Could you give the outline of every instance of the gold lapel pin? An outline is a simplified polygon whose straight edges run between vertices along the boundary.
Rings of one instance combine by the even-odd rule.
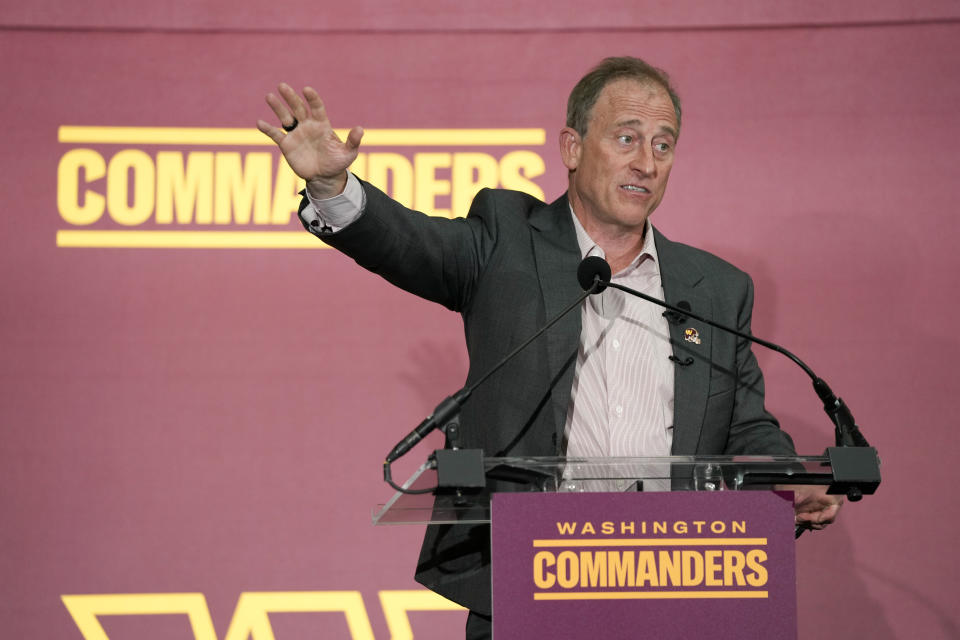
[[[693,327],[685,329],[684,333],[684,337],[685,341],[690,342],[696,344],[701,344],[701,340],[698,331]]]

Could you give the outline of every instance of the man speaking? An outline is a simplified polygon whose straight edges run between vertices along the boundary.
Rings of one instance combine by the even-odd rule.
[[[569,96],[566,125],[559,133],[559,150],[569,177],[568,192],[549,205],[520,192],[484,189],[476,196],[465,219],[441,219],[411,211],[346,171],[357,155],[363,132],[356,126],[342,142],[334,132],[317,91],[305,87],[302,97],[284,83],[266,98],[281,127],[260,120],[257,127],[277,144],[290,166],[307,184],[300,216],[307,229],[363,266],[406,290],[461,313],[470,360],[468,384],[491,369],[507,353],[578,296],[577,267],[585,256],[601,256],[612,266],[613,281],[675,304],[680,302],[717,322],[749,333],[754,291],[748,275],[709,253],[666,239],[648,220],[664,197],[681,129],[681,103],[664,72],[635,57],[606,58],[578,82]],[[461,447],[483,449],[488,456],[650,456],[706,454],[795,454],[791,440],[765,410],[762,376],[748,341],[718,330],[687,333],[652,304],[610,288],[584,302],[580,313],[567,316],[474,391],[461,413]],[[470,609],[467,638],[490,637],[489,532],[485,526],[428,527],[417,572],[419,582]],[[834,520],[840,499],[809,487],[796,498],[797,520],[819,528]]]

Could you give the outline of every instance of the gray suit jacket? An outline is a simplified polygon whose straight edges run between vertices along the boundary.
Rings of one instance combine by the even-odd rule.
[[[403,289],[459,312],[463,318],[470,363],[468,384],[491,369],[507,353],[572,302],[581,292],[576,276],[580,255],[566,195],[549,205],[521,192],[485,189],[477,195],[466,218],[450,220],[431,217],[404,208],[364,182],[367,203],[364,215],[339,233],[322,235],[323,240]],[[669,327],[675,356],[694,359],[690,366],[676,367],[673,454],[794,454],[792,442],[764,408],[762,376],[748,342],[691,319]],[[478,388],[462,409],[462,448],[482,448],[487,455],[536,456],[560,455],[581,327],[581,315],[574,310]],[[693,311],[742,331],[749,331],[753,299],[752,283],[748,275],[709,253],[670,241],[654,229],[666,302],[687,301]],[[428,527],[417,571],[418,581],[447,597],[483,614],[490,612],[488,528],[459,526]],[[700,345],[685,341],[683,332],[688,326],[698,330]],[[438,389],[438,398],[452,390]]]

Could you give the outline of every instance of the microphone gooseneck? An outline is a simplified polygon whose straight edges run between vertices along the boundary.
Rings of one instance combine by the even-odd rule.
[[[799,358],[783,347],[708,319],[693,312],[688,302],[680,301],[676,306],[625,286],[610,281],[611,269],[604,259],[595,256],[584,259],[578,270],[578,279],[584,290],[589,285],[599,285],[601,291],[607,287],[618,289],[662,307],[668,310],[664,315],[672,325],[685,321],[687,316],[782,354],[799,366],[812,380],[814,389],[823,404],[824,410],[834,424],[837,447],[847,446],[866,447],[870,446],[860,431],[849,409],[843,401],[834,394],[827,383],[813,372],[811,368]],[[680,366],[687,366],[693,362],[689,358],[679,359],[669,358]]]

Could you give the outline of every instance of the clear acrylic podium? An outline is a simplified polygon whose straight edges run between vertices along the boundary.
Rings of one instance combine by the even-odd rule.
[[[821,456],[674,456],[650,458],[631,458],[483,457],[477,451],[467,464],[482,465],[483,486],[463,487],[454,482],[439,482],[445,475],[443,465],[461,465],[455,457],[433,455],[400,486],[405,490],[425,491],[417,494],[397,492],[386,502],[373,508],[374,525],[413,524],[477,524],[490,522],[490,498],[493,493],[504,491],[547,492],[714,491],[770,490],[782,485],[826,485],[830,493],[845,494],[852,500],[875,491],[880,481],[879,460],[873,447],[831,447]]]

